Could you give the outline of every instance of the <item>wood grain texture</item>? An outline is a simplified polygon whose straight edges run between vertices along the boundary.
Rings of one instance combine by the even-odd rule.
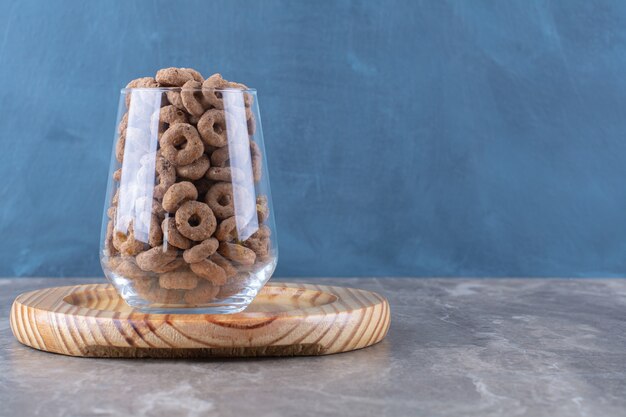
[[[48,288],[20,294],[11,307],[10,324],[13,334],[23,344],[40,350],[74,356],[97,357],[232,357],[322,355],[349,351],[366,347],[379,342],[386,336],[390,322],[389,304],[385,298],[373,292],[349,288],[306,284],[272,283],[265,286],[245,312],[228,315],[184,314],[145,314],[130,308],[119,296],[110,284],[97,284]]]

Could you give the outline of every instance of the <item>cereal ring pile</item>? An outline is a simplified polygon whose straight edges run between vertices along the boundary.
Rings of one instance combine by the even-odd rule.
[[[113,174],[115,192],[107,211],[108,221],[103,249],[103,264],[118,277],[128,280],[129,286],[137,295],[150,302],[170,306],[200,306],[231,297],[244,290],[254,274],[275,260],[272,250],[271,231],[267,223],[269,214],[267,196],[259,194],[258,188],[263,175],[261,150],[254,140],[256,122],[252,111],[253,97],[245,85],[228,81],[216,73],[206,79],[197,71],[189,68],[166,68],[158,71],[154,77],[139,78],[128,83],[125,101],[128,111],[123,115],[117,130],[118,137],[114,154],[118,163]],[[164,91],[150,89],[167,87]]]

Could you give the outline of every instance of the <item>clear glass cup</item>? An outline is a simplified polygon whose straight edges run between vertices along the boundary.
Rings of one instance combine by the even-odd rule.
[[[256,91],[252,89],[127,88],[121,90],[116,132],[103,218],[100,254],[103,271],[123,299],[132,307],[149,312],[205,313],[218,314],[239,312],[247,307],[275,270],[278,255],[270,189]]]

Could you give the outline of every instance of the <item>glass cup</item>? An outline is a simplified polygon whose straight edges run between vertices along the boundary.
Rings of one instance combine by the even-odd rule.
[[[121,90],[114,149],[112,155],[103,220],[100,253],[101,264],[106,277],[130,306],[147,312],[208,313],[212,314],[235,313],[245,309],[275,270],[278,255],[270,189],[256,91],[252,89],[128,88]]]

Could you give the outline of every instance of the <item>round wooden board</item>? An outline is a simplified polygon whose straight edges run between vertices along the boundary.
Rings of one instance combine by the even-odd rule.
[[[242,357],[267,356],[323,355],[360,349],[377,343],[385,337],[390,323],[390,312],[387,300],[376,293],[357,289],[317,285],[285,283],[270,283],[264,287],[249,307],[242,313],[226,315],[191,314],[145,314],[131,308],[118,296],[112,285],[98,284],[48,288],[25,293],[18,296],[12,305],[10,323],[14,336],[23,344],[40,350],[74,356],[97,357],[154,357],[165,358],[200,357]]]

